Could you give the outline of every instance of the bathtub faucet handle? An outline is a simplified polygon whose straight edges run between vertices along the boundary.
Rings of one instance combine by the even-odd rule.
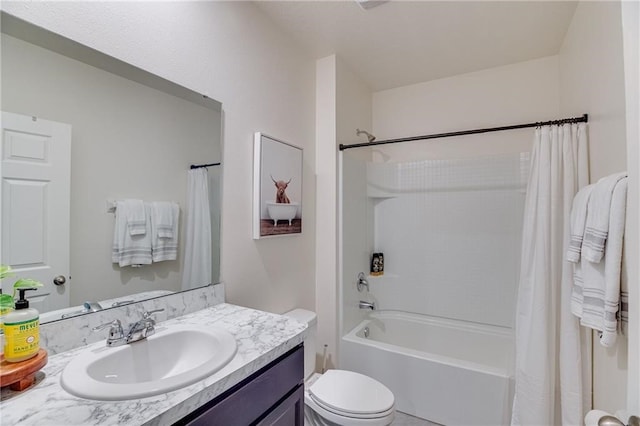
[[[359,301],[359,308],[362,309],[367,309],[374,310],[376,309],[375,304],[374,302]]]
[[[361,293],[365,287],[368,293],[369,290],[369,284],[365,277],[365,274],[361,271],[358,275],[357,280],[358,278],[357,285],[357,290]]]

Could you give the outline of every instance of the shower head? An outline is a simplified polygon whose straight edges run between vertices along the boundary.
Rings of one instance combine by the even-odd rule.
[[[357,129],[356,130],[356,135],[359,136],[364,133],[367,137],[369,143],[375,141],[376,137],[368,132],[363,130]]]

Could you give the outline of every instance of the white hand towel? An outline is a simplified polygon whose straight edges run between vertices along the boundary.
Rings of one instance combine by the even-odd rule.
[[[624,253],[623,258],[621,269],[622,269],[621,277],[620,290],[620,308],[618,318],[620,325],[620,330],[622,335],[628,336],[628,329],[629,301],[628,278],[626,274],[626,270],[624,259]]]
[[[615,186],[610,203],[611,209],[607,231],[608,236],[605,249],[604,262],[593,263],[584,258],[575,266],[574,282],[571,301],[571,312],[580,318],[581,325],[592,328],[601,332],[600,342],[603,346],[610,347],[615,343],[618,323],[618,312],[620,308],[621,286],[621,270],[625,217],[626,211],[627,179],[623,179]]]
[[[612,346],[615,342],[618,323],[622,316],[621,303],[621,294],[625,277],[621,274],[626,213],[626,207],[628,183],[628,178],[624,178],[616,185],[612,195],[608,237],[606,245],[604,261],[605,267],[605,285],[604,328],[601,343],[605,346]]]
[[[120,267],[131,266],[135,267],[152,263],[151,246],[150,213],[150,209],[145,206],[145,228],[143,234],[131,235],[128,225],[128,204],[124,201],[118,201],[116,205],[116,216],[114,228],[114,239],[112,251],[112,262],[117,263]]]
[[[609,220],[609,216],[611,208],[611,200],[614,188],[619,181],[627,176],[627,172],[622,172],[605,177],[601,179],[595,184],[590,197],[587,208],[588,211],[582,248],[582,255],[591,262],[598,262],[602,259],[608,232]]]
[[[128,199],[123,201],[126,207],[127,226],[131,236],[138,235],[144,235],[146,231],[147,221],[144,203],[142,200],[134,199]]]
[[[594,185],[589,185],[582,188],[576,195],[573,201],[570,220],[570,232],[569,243],[565,259],[573,263],[579,263],[580,259],[587,215],[587,207],[590,196],[593,189]]]
[[[152,244],[152,256],[153,262],[167,261],[177,259],[178,245],[179,206],[177,203],[165,202],[155,202],[151,204],[151,210],[161,209],[163,210],[168,209],[169,211],[162,214],[156,212],[152,214],[152,227],[151,234],[153,235]],[[165,223],[158,223],[155,219],[161,216],[166,217],[172,217],[171,224],[168,228]],[[168,237],[162,235],[172,235]]]
[[[173,238],[174,226],[174,203],[168,202],[152,202],[152,222],[155,228],[154,237],[167,238]]]

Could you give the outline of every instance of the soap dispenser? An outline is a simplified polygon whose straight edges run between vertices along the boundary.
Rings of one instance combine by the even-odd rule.
[[[37,310],[29,307],[29,302],[25,297],[25,291],[38,290],[35,288],[18,288],[19,299],[15,304],[15,310],[11,312],[4,317],[4,325],[5,339],[4,356],[6,361],[11,362],[20,362],[34,357],[39,352],[39,314]]]

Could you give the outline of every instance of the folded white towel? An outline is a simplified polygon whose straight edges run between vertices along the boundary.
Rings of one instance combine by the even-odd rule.
[[[127,203],[124,201],[118,201],[116,205],[114,231],[114,237],[112,251],[112,262],[117,263],[120,267],[129,266],[136,266],[152,264],[151,246],[150,211],[145,205],[145,224],[144,233],[131,235],[128,225],[128,218]]]
[[[591,262],[598,262],[602,259],[608,232],[609,222],[609,216],[611,208],[611,200],[614,188],[619,181],[627,176],[627,172],[622,172],[602,178],[595,184],[588,202],[587,208],[588,212],[586,221],[584,238],[581,255]]]
[[[629,308],[628,309],[629,301],[628,278],[626,274],[626,270],[624,259],[624,253],[623,258],[621,269],[622,269],[621,277],[620,290],[620,305],[618,317],[620,328],[621,334],[624,336],[628,336]]]
[[[593,189],[594,185],[589,185],[584,187],[578,192],[574,198],[571,211],[570,222],[570,231],[569,244],[566,256],[566,260],[575,263],[579,262],[581,253],[587,214],[587,207],[590,196]]]
[[[626,278],[622,273],[623,248],[626,214],[628,181],[626,177],[619,181],[615,187],[612,195],[608,237],[605,250],[604,262],[605,266],[605,304],[604,329],[601,343],[605,346],[611,346],[615,342],[617,329],[623,327],[617,327],[621,321],[621,291]]]
[[[153,235],[152,242],[152,258],[154,262],[173,260],[177,259],[178,245],[179,204],[170,202],[155,202],[151,203],[152,215],[152,227],[151,234]],[[163,221],[167,218],[171,218],[170,225]],[[162,218],[159,222],[156,218]],[[158,210],[162,210],[161,214]]]
[[[613,191],[610,203],[611,210],[607,230],[608,237],[606,243],[604,261],[595,263],[583,258],[580,263],[575,265],[574,282],[571,300],[571,311],[574,315],[579,316],[581,325],[589,327],[601,332],[600,343],[604,346],[610,347],[615,343],[618,326],[618,322],[622,315],[620,308],[622,281],[621,270],[626,209],[627,178],[618,182]]]
[[[124,205],[126,209],[127,226],[131,236],[138,235],[144,235],[146,231],[147,220],[144,203],[142,200],[134,199],[124,199]]]
[[[169,202],[152,202],[152,221],[154,229],[154,237],[167,238],[173,238],[174,226],[174,222],[173,203]]]

